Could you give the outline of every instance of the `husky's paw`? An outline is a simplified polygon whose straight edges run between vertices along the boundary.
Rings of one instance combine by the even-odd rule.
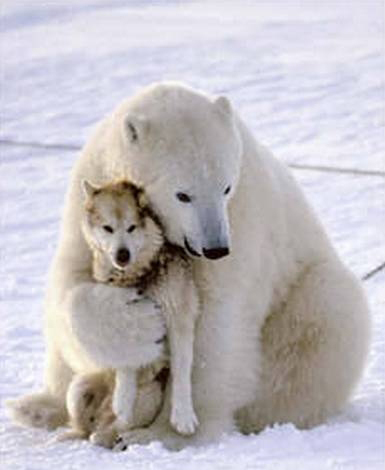
[[[62,407],[56,399],[46,394],[35,394],[22,397],[18,399],[11,400],[7,400],[6,405],[9,410],[12,417],[15,421],[25,426],[41,428],[52,430],[62,425],[66,424],[68,417],[64,405]]]
[[[169,427],[155,426],[154,425],[147,428],[139,428],[120,434],[115,441],[113,448],[113,451],[118,452],[127,450],[131,445],[146,445],[155,441],[161,442],[164,446],[166,448],[173,451],[177,451],[182,449],[190,442],[187,438],[177,434]]]
[[[150,428],[142,428],[140,429],[133,430],[121,434],[116,438],[114,443],[113,450],[117,452],[124,451],[131,445],[137,444],[141,445],[145,445],[155,440],[158,440],[158,436],[153,433]]]
[[[70,440],[78,440],[78,439],[82,440],[87,439],[88,436],[87,433],[81,430],[70,430],[59,434],[59,435],[54,436],[51,441],[53,443],[62,442]]]
[[[180,434],[188,436],[194,434],[199,424],[198,419],[192,407],[188,410],[184,410],[183,407],[173,407],[171,414],[170,420],[171,424],[176,431]]]
[[[118,434],[117,430],[113,425],[104,429],[98,430],[92,433],[89,439],[92,444],[106,448],[111,449],[114,447]]]

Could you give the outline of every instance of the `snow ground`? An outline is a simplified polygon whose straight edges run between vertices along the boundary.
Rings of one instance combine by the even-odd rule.
[[[3,0],[0,6],[1,22],[0,69],[1,96],[0,166],[0,227],[1,235],[0,296],[1,300],[0,401],[41,387],[44,351],[41,329],[41,306],[47,270],[55,247],[62,204],[70,168],[92,125],[117,103],[143,85],[161,79],[179,79],[212,92],[227,94],[261,141],[291,166],[330,234],[342,258],[360,278],[385,262],[384,151],[384,3],[380,1],[336,1],[205,2],[96,0],[68,1]],[[350,405],[335,419],[310,431],[300,431],[289,425],[277,426],[256,436],[225,435],[220,443],[200,449],[189,448],[172,454],[156,443],[146,447],[135,446],[125,453],[115,454],[82,442],[52,444],[46,432],[16,428],[0,408],[0,465],[4,470],[87,469],[198,469],[354,469],[371,470],[383,468],[385,440],[384,378],[385,374],[384,304],[385,268],[364,281],[373,312],[373,341],[367,371]]]

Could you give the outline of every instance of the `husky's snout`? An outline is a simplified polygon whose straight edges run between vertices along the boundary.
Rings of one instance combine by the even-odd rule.
[[[130,253],[128,249],[124,247],[122,247],[117,250],[115,258],[115,261],[118,266],[123,268],[124,267],[129,263],[130,257]]]

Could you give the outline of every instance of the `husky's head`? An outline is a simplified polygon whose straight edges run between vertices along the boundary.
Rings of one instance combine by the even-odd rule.
[[[85,180],[82,182],[85,195],[85,214],[82,227],[86,240],[93,251],[105,255],[112,267],[123,272],[127,272],[135,266],[150,261],[164,241],[162,230],[155,217],[148,209],[144,192],[136,186],[125,181],[109,184],[102,187],[98,187]]]

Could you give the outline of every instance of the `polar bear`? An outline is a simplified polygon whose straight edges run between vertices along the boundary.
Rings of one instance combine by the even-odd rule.
[[[125,289],[93,283],[91,275],[91,254],[82,236],[79,221],[82,215],[81,179],[88,179],[99,185],[123,177],[144,188],[155,211],[162,221],[171,242],[183,247],[192,259],[194,276],[201,304],[201,315],[196,327],[192,378],[193,400],[200,425],[194,436],[187,438],[173,432],[168,420],[170,401],[167,391],[162,410],[149,428],[133,430],[122,435],[118,447],[158,440],[171,448],[208,442],[236,428],[243,432],[254,432],[274,423],[292,422],[301,429],[316,425],[340,410],[351,394],[363,370],[369,342],[369,320],[368,307],[360,284],[342,263],[290,171],[255,139],[225,97],[213,97],[180,84],[168,82],[151,85],[123,103],[99,125],[74,167],[65,204],[60,238],[48,285],[45,322],[46,347],[45,388],[42,393],[19,399],[13,407],[15,418],[27,424],[53,427],[66,422],[65,395],[73,374],[97,372],[101,368],[118,368],[130,361],[133,369],[153,361],[163,353],[159,340],[166,334],[161,312],[148,299],[128,307]]]

